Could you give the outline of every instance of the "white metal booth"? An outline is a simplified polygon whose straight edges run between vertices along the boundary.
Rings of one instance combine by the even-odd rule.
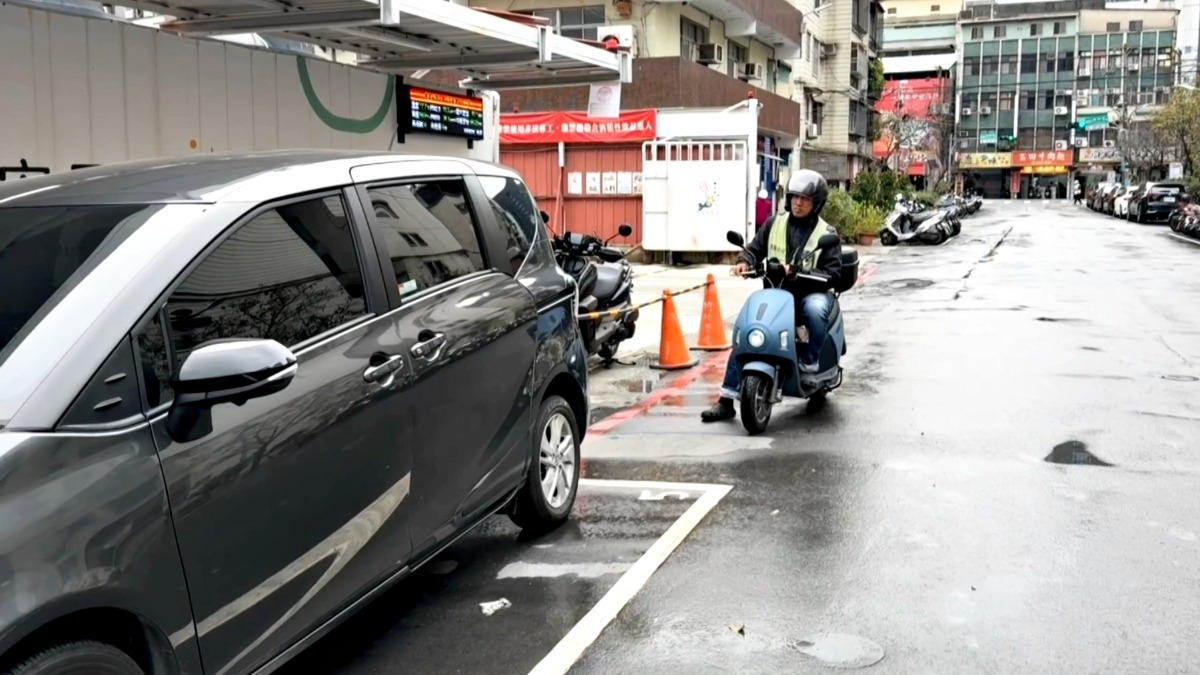
[[[659,252],[723,252],[738,250],[726,241],[726,233],[733,229],[748,238],[754,235],[754,203],[758,180],[757,143],[759,102],[753,98],[726,109],[658,110],[658,139],[643,144],[642,154],[643,188],[643,246],[645,250]]]

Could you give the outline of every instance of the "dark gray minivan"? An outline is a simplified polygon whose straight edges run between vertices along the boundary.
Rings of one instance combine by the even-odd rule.
[[[501,510],[523,527],[548,529],[567,519],[575,499],[581,438],[588,418],[586,356],[575,319],[575,284],[558,269],[537,205],[516,173],[494,165],[441,157],[326,151],[290,151],[142,161],[0,183],[0,652],[0,673],[176,674],[269,672],[484,519]]]

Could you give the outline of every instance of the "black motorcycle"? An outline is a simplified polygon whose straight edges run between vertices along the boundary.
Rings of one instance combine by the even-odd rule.
[[[634,335],[639,312],[632,303],[633,270],[621,251],[606,246],[616,235],[623,238],[632,235],[633,227],[623,223],[618,229],[618,234],[603,241],[594,236],[573,232],[565,232],[552,240],[558,265],[576,280],[578,291],[578,306],[579,324],[589,355],[598,355],[606,367],[612,364],[619,344]],[[601,264],[594,263],[593,258],[601,260]]]

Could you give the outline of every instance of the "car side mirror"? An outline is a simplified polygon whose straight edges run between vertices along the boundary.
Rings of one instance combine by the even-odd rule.
[[[625,238],[631,236],[633,233],[633,229],[630,225],[626,224],[621,224],[618,229],[618,233],[621,237]]]
[[[826,234],[821,236],[818,242],[818,247],[823,249],[832,248],[841,244],[841,239],[839,235],[833,234]]]
[[[538,211],[543,223],[547,225],[550,223],[550,216],[547,212],[543,211]]]
[[[225,339],[205,342],[187,355],[170,384],[175,396],[166,421],[166,430],[175,442],[191,442],[212,433],[211,408],[224,403],[243,404],[249,400],[269,396],[286,388],[294,378],[298,370],[297,359],[290,350],[274,340],[254,339]]]
[[[744,248],[744,238],[740,233],[731,230],[727,232],[726,238],[729,243],[740,248]]]

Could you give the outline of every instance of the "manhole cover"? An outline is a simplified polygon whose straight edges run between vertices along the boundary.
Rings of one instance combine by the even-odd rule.
[[[1194,382],[1200,380],[1200,377],[1190,375],[1176,374],[1167,374],[1162,376],[1162,379],[1179,382]]]
[[[923,288],[931,286],[934,282],[932,280],[920,279],[904,279],[895,281],[891,285],[895,288]]]

